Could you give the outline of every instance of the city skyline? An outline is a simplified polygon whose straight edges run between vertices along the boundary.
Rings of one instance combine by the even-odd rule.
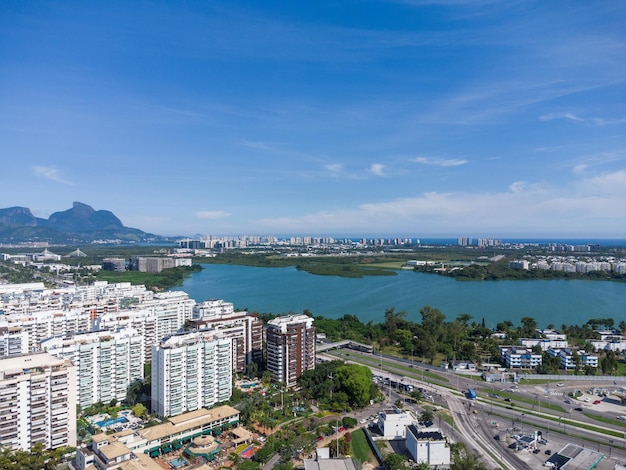
[[[28,206],[38,218],[68,209],[75,200],[112,212],[127,226],[162,235],[267,233],[320,236],[509,237],[625,238],[623,209],[626,205],[626,67],[626,35],[622,23],[626,8],[620,1],[574,2],[432,0],[428,1],[318,2],[310,4],[202,2],[129,4],[125,2],[98,4],[29,2],[5,5],[0,20],[0,132],[3,166],[2,207]]]

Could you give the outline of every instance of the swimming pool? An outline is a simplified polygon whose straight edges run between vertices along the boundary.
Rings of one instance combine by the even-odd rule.
[[[120,423],[127,423],[128,419],[125,417],[119,417],[115,419],[113,419],[105,420],[94,423],[97,426],[101,428],[103,427],[107,427]]]
[[[178,458],[173,459],[168,462],[171,467],[174,468],[179,468],[187,465],[190,463],[181,457],[176,457]]]

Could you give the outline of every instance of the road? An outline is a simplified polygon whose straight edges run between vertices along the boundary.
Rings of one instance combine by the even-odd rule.
[[[343,356],[333,358],[367,365],[375,375],[381,375],[398,383],[407,383],[424,388],[432,394],[434,403],[449,408],[459,432],[444,425],[447,433],[455,440],[464,442],[469,450],[477,452],[489,468],[533,468],[518,458],[506,446],[505,442],[494,439],[495,434],[500,435],[503,429],[497,430],[490,426],[494,418],[507,428],[506,423],[511,423],[510,432],[504,435],[504,439],[525,425],[527,431],[542,430],[544,436],[550,435],[559,439],[555,442],[570,442],[602,452],[613,460],[626,461],[626,433],[623,440],[603,433],[607,428],[620,432],[625,432],[618,422],[604,424],[570,408],[577,407],[578,403],[570,405],[564,403],[568,389],[592,387],[591,383],[569,383],[557,393],[536,385],[520,385],[515,394],[533,400],[534,404],[525,403],[520,399],[514,408],[502,400],[486,401],[480,398],[475,403],[480,411],[478,415],[469,412],[468,401],[460,392],[469,388],[479,387],[484,388],[486,384],[452,373],[436,369],[437,375],[446,378],[445,386],[433,383],[424,372],[430,370],[432,366],[387,356],[373,356],[382,362],[372,365],[372,354],[349,350],[349,353],[334,353]],[[510,388],[511,384],[489,384],[495,394]],[[400,367],[414,369],[406,372],[391,373],[393,363]],[[548,408],[548,404],[563,406],[567,411],[559,413]],[[598,431],[588,430],[578,426],[586,423],[597,427]],[[537,455],[532,457],[539,466],[545,457]],[[581,405],[586,411],[597,411],[594,407]],[[614,417],[615,412],[597,413],[596,414]],[[359,354],[370,363],[359,362]],[[393,403],[391,392],[388,388],[389,403]]]

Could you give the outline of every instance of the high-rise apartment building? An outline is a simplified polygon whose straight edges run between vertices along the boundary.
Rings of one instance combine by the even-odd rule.
[[[25,330],[18,326],[7,326],[0,325],[0,358],[25,354],[29,353],[28,331]]]
[[[229,400],[232,394],[232,340],[228,338],[218,338],[213,335],[200,332],[194,332],[171,336],[163,340],[152,348],[151,410],[160,417],[176,415]]]
[[[120,402],[125,399],[129,387],[135,380],[144,380],[143,368],[145,361],[143,338],[136,330],[129,328],[116,332],[104,331],[76,334],[51,338],[41,343],[41,348],[53,356],[69,360],[77,367],[77,402],[82,407],[87,407],[98,402],[108,403],[114,399]]]
[[[266,334],[267,352],[267,369],[271,374],[273,382],[282,382],[289,386],[293,386],[305,370],[315,369],[315,329],[313,325],[313,319],[305,314],[278,317],[268,322]]]
[[[35,443],[40,443],[46,448],[54,448],[76,445],[76,368],[68,361],[43,353],[0,359],[0,447],[29,450]]]
[[[223,337],[228,337],[232,339],[233,353],[233,366],[236,372],[243,373],[247,365],[253,362],[261,363],[263,358],[262,352],[263,334],[263,322],[257,315],[244,311],[234,311],[233,304],[222,300],[208,300],[196,305],[194,309],[194,318],[189,324],[198,330],[213,330]]]

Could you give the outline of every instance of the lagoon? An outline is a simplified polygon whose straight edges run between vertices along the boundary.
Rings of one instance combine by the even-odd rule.
[[[396,311],[406,311],[408,320],[421,322],[420,309],[426,305],[439,309],[449,322],[461,314],[470,314],[475,322],[485,321],[486,327],[494,327],[499,321],[510,320],[517,326],[523,316],[532,316],[541,328],[553,323],[558,329],[563,324],[582,324],[591,318],[614,318],[616,323],[626,318],[626,282],[571,280],[460,281],[436,275],[403,270],[396,276],[371,276],[357,279],[314,275],[291,267],[271,268],[210,264],[205,264],[202,271],[193,274],[180,286],[173,289],[185,291],[198,302],[210,299],[221,299],[234,304],[235,308],[265,313],[283,314],[291,312],[300,313],[307,308],[314,316],[322,315],[328,318],[338,318],[347,313],[354,314],[363,322],[383,322],[385,310],[394,307]]]

